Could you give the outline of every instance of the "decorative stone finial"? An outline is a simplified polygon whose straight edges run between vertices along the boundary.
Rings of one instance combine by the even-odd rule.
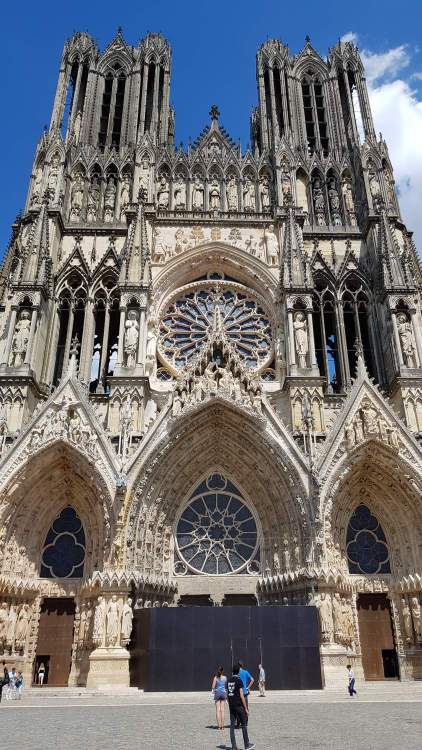
[[[217,105],[213,104],[211,107],[211,108],[209,113],[212,120],[218,120],[220,113],[218,109]]]
[[[69,354],[70,354],[69,361],[69,366],[68,368],[70,373],[76,375],[77,373],[77,358],[79,347],[79,341],[76,333],[72,341]]]

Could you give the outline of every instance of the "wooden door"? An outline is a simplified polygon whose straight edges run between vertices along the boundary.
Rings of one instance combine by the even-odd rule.
[[[74,598],[47,598],[42,601],[37,646],[36,663],[41,656],[48,662],[47,685],[52,686],[67,686],[71,664],[71,656],[74,626],[75,607]]]
[[[384,680],[391,674],[391,670],[385,669],[386,654],[395,654],[395,648],[392,625],[390,605],[386,595],[382,594],[363,594],[358,596],[357,605],[363,667],[366,680]]]

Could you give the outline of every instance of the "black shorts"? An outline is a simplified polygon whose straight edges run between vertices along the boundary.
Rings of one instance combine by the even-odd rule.
[[[232,719],[236,722],[241,724],[242,725],[246,725],[247,723],[247,717],[245,712],[243,706],[241,707],[230,707],[230,713],[231,719]]]

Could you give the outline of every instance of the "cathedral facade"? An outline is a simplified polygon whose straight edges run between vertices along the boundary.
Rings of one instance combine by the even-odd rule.
[[[402,221],[387,144],[375,134],[361,58],[353,44],[339,42],[323,61],[308,41],[297,56],[271,38],[257,52],[258,105],[251,114],[251,145],[243,152],[221,125],[217,106],[211,106],[209,123],[188,149],[174,145],[175,113],[170,104],[171,48],[160,34],[148,34],[136,48],[126,44],[120,31],[102,53],[88,34],[78,33],[64,45],[51,121],[37,145],[25,206],[15,222],[1,275],[0,408],[0,652],[32,681],[43,663],[51,685],[129,685],[129,658],[134,648],[133,620],[143,608],[200,605],[317,606],[320,614],[322,663],[327,685],[350,663],[366,679],[422,678],[422,367],[421,268],[411,234]]]

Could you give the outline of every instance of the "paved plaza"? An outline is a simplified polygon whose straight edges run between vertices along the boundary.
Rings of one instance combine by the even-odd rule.
[[[20,703],[3,701],[0,708],[0,737],[13,739],[13,745],[23,750],[45,750],[46,746],[59,750],[135,750],[160,750],[166,748],[174,750],[223,750],[230,747],[228,728],[221,736],[215,726],[214,708],[210,696],[203,694],[164,694],[96,695],[82,691],[53,692],[28,691]],[[400,748],[420,750],[422,733],[422,685],[413,683],[363,687],[357,699],[348,699],[345,691],[295,692],[271,693],[263,700],[253,695],[251,703],[250,735],[258,750],[280,750],[293,748],[299,750],[380,750]],[[239,748],[243,747],[239,732]]]

